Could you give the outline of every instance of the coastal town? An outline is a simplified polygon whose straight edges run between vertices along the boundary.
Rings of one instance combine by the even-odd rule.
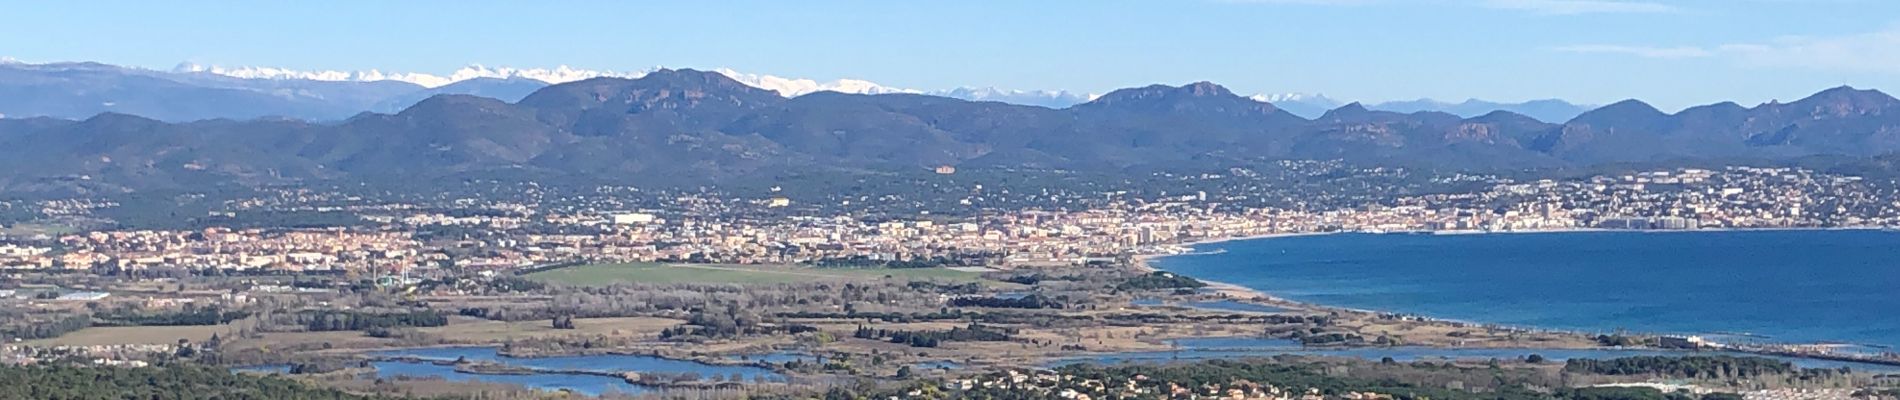
[[[100,2],[9,2],[0,33],[0,400],[1900,400],[1900,123],[1900,1],[1681,0],[699,1],[576,1],[549,5],[486,1]]]
[[[1569,180],[1514,181],[1491,178],[1482,190],[1409,196],[1328,209],[1293,206],[1243,207],[1250,194],[1197,192],[1151,199],[1112,199],[1082,210],[989,209],[967,216],[920,214],[863,218],[794,210],[794,200],[781,196],[727,198],[683,196],[661,199],[651,208],[559,208],[472,199],[457,200],[462,209],[446,210],[410,203],[364,204],[334,208],[358,215],[366,223],[343,227],[149,230],[108,230],[66,234],[13,235],[0,248],[0,267],[18,270],[137,270],[157,268],[195,270],[351,271],[374,274],[429,274],[451,269],[506,270],[558,263],[682,261],[749,264],[917,261],[1006,268],[1019,265],[1078,265],[1088,261],[1184,251],[1182,243],[1266,235],[1337,232],[1524,232],[1528,231],[1854,228],[1875,229],[1900,225],[1900,202],[1890,186],[1871,185],[1858,178],[1797,169],[1733,167],[1722,170],[1685,169]],[[79,213],[72,202],[47,201],[42,206],[47,216]]]
[[[292,188],[224,201],[183,225],[139,227],[110,217],[128,201],[101,198],[8,201],[6,209],[29,210],[0,237],[0,263],[13,281],[0,295],[15,308],[4,331],[14,340],[0,354],[16,365],[79,359],[98,365],[135,365],[188,355],[229,365],[278,365],[351,386],[369,362],[444,366],[462,374],[571,374],[624,380],[639,387],[705,393],[721,387],[718,381],[616,371],[553,369],[366,352],[422,346],[508,346],[508,357],[578,357],[634,354],[722,365],[743,358],[794,351],[816,359],[737,363],[790,377],[759,390],[831,387],[842,376],[933,376],[945,379],[927,391],[976,390],[999,381],[1050,383],[1048,395],[1068,399],[1092,396],[1180,393],[1227,398],[1387,398],[1378,393],[1315,393],[1303,388],[1245,384],[1217,387],[1147,387],[1125,380],[1119,390],[1018,368],[1057,362],[1078,353],[1104,355],[1183,351],[1174,340],[1260,335],[1305,346],[1393,346],[1581,349],[1624,346],[1779,356],[1877,365],[1900,363],[1900,355],[1813,343],[1730,342],[1698,336],[1635,332],[1610,335],[1476,323],[1292,302],[1256,290],[1157,271],[1146,262],[1152,257],[1192,253],[1211,241],[1311,234],[1454,234],[1598,230],[1881,229],[1900,225],[1900,201],[1891,183],[1793,168],[1681,169],[1523,181],[1495,176],[1422,174],[1314,162],[1287,164],[1283,176],[1348,173],[1368,179],[1365,191],[1318,191],[1268,184],[1254,171],[1156,177],[1177,184],[1137,191],[1075,188],[1049,192],[975,183],[924,199],[844,193],[805,194],[775,185],[752,195],[604,187],[577,194],[535,187],[493,195],[378,196]],[[942,368],[919,373],[911,367],[948,361],[1004,375],[964,376]],[[141,327],[160,340],[120,340],[118,328]],[[676,293],[735,290],[714,283],[740,284],[728,300]],[[854,285],[840,297],[783,294],[835,290],[840,281]],[[928,178],[952,179],[965,172],[940,168]],[[630,282],[618,274],[656,274]],[[1414,193],[1400,196],[1367,196],[1364,192]]]

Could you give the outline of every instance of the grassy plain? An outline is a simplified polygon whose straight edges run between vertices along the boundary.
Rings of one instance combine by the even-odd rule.
[[[43,234],[48,235],[62,235],[76,232],[79,230],[73,227],[60,225],[28,223],[21,223],[8,226],[0,226],[0,235],[21,236],[27,236]]]
[[[545,282],[587,286],[602,286],[620,283],[676,284],[683,283],[718,284],[764,284],[806,282],[818,280],[839,281],[857,281],[883,279],[887,277],[899,279],[932,279],[965,282],[977,282],[980,273],[937,268],[819,268],[785,265],[676,264],[650,263],[625,263],[621,264],[591,264],[557,269],[529,274],[528,278]]]
[[[214,334],[228,335],[231,328],[227,325],[206,325],[204,326],[145,326],[123,327],[91,327],[72,332],[56,338],[34,340],[28,341],[22,344],[37,346],[89,346],[112,345],[164,344],[175,344],[180,339],[188,339],[194,342],[201,342],[207,340]]]
[[[519,339],[565,336],[656,338],[662,330],[681,324],[686,321],[663,318],[637,317],[607,318],[589,318],[575,319],[576,330],[553,330],[551,320],[515,321],[511,322],[480,320],[457,316],[449,326],[421,328],[417,330],[450,343],[489,344]]]

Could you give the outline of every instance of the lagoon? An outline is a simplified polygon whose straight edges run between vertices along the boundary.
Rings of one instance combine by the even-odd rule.
[[[607,372],[636,372],[650,374],[690,374],[706,377],[738,378],[741,383],[758,380],[781,381],[783,376],[765,368],[741,365],[719,365],[638,355],[596,355],[519,358],[500,356],[495,347],[440,347],[380,351],[372,354],[390,357],[410,357],[432,361],[454,361],[458,359],[492,362],[513,366],[557,370]],[[587,395],[610,393],[636,394],[653,390],[647,387],[628,383],[620,378],[583,374],[541,373],[522,375],[502,375],[472,374],[455,371],[455,367],[423,362],[392,361],[373,362],[378,377],[387,379],[414,378],[441,379],[454,382],[474,381],[522,385],[529,388],[545,390],[568,390]]]

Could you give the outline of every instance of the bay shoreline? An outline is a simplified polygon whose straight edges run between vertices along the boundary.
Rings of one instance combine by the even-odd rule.
[[[1586,228],[1562,228],[1496,231],[1472,230],[1461,230],[1376,232],[1344,231],[1275,233],[1213,238],[1202,238],[1175,243],[1171,246],[1190,248],[1229,242],[1349,234],[1383,235],[1388,234],[1468,235],[1551,234],[1574,233],[1678,233],[1743,232],[1806,231],[1876,231],[1890,229],[1885,227],[1793,227],[1771,228],[1708,228],[1669,230],[1649,230]],[[1210,287],[1237,294],[1312,307],[1367,312],[1387,312],[1391,311],[1359,309],[1301,302],[1274,296],[1266,292],[1233,284],[1196,278]],[[1144,273],[1161,272],[1176,273],[1152,266],[1151,262],[1165,258],[1181,256],[1208,255],[1206,252],[1196,251],[1186,253],[1140,254],[1132,256],[1134,267]],[[1455,322],[1478,323],[1474,321],[1446,320]]]
[[[1171,246],[1195,249],[1191,252],[1144,254],[1132,256],[1132,267],[1144,273],[1164,272],[1179,273],[1154,266],[1153,262],[1167,257],[1210,254],[1202,246],[1239,241],[1345,234],[1413,234],[1446,235],[1536,234],[1587,233],[1676,233],[1810,231],[1889,230],[1884,227],[1793,227],[1789,228],[1720,228],[1673,230],[1639,230],[1584,228],[1541,229],[1501,231],[1426,231],[1370,232],[1346,231],[1280,233],[1188,240]],[[1481,322],[1449,319],[1385,310],[1361,309],[1300,301],[1276,296],[1265,291],[1235,284],[1195,278],[1208,285],[1208,290],[1233,299],[1255,302],[1296,311],[1323,313],[1345,313],[1367,315],[1403,315],[1428,323],[1523,332],[1537,332],[1592,339],[1593,344],[1586,346],[1560,346],[1551,348],[1617,348],[1594,343],[1597,333],[1567,329],[1513,326]],[[1428,347],[1463,348],[1482,348],[1495,346],[1468,346],[1463,344],[1436,342],[1419,343]],[[1817,359],[1834,359],[1829,355],[1806,355],[1753,351],[1760,354],[1788,356]],[[1667,334],[1648,333],[1639,335],[1662,336]]]

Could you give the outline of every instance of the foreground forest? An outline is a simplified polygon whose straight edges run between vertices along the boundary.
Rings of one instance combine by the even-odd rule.
[[[1208,361],[1154,365],[1093,366],[1077,364],[1049,370],[1009,370],[948,379],[843,380],[824,387],[777,392],[730,392],[728,396],[710,396],[706,392],[652,393],[652,398],[733,398],[845,400],[862,399],[1070,399],[1082,394],[1101,399],[1283,398],[1317,395],[1325,398],[1571,400],[1740,400],[1741,395],[1716,391],[1688,392],[1637,386],[1577,386],[1573,384],[1607,376],[1639,375],[1692,380],[1698,373],[1681,368],[1739,371],[1758,380],[1808,381],[1810,388],[1828,379],[1843,379],[1845,370],[1803,369],[1770,359],[1690,356],[1677,359],[1642,357],[1608,360],[1574,360],[1564,365],[1562,376],[1550,376],[1541,362],[1470,364],[1420,362],[1406,363],[1294,357]],[[313,387],[284,377],[233,373],[222,369],[182,364],[134,368],[83,366],[0,366],[0,399],[90,400],[95,399],[273,399],[388,400],[418,398],[408,394],[393,397],[369,396]],[[1852,397],[1874,400],[1895,398],[1896,390],[1862,390],[1850,392]],[[542,398],[566,395],[545,392],[537,394],[517,393],[482,398]],[[1615,366],[1600,372],[1591,366]]]
[[[386,397],[366,397],[331,389],[316,388],[283,378],[236,374],[220,368],[179,365],[131,368],[66,366],[16,366],[0,367],[0,399],[76,400],[139,399],[165,400],[232,399],[310,400],[360,400],[391,399]]]

